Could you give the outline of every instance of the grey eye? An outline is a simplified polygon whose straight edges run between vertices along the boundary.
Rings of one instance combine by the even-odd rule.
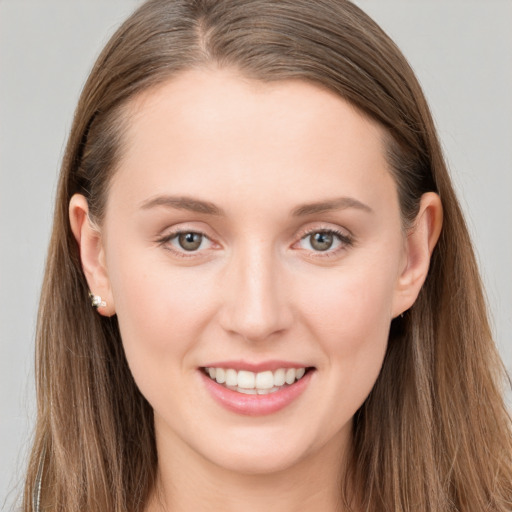
[[[299,243],[299,247],[308,251],[317,252],[332,253],[342,246],[351,246],[351,240],[346,236],[332,230],[319,230],[317,231],[313,231],[302,237]]]
[[[334,237],[332,233],[326,232],[316,232],[309,235],[310,240],[310,244],[313,249],[317,251],[324,251],[328,250],[332,248],[334,241]]]
[[[188,251],[193,251],[197,250],[201,246],[203,239],[203,235],[199,233],[188,232],[186,233],[180,233],[177,237],[177,241],[179,245],[183,250]]]

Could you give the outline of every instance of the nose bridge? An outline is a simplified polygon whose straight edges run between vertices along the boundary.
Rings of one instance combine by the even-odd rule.
[[[259,241],[246,240],[234,253],[227,269],[228,276],[224,285],[230,288],[225,292],[226,301],[224,305],[224,328],[228,331],[236,333],[249,341],[256,341],[266,339],[271,335],[284,330],[288,327],[291,317],[287,301],[287,294],[285,289],[279,260],[276,256],[270,243]]]

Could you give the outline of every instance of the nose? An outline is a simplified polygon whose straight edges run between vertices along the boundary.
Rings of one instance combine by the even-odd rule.
[[[286,286],[277,256],[273,255],[270,248],[259,247],[240,251],[239,255],[234,255],[226,268],[222,285],[223,291],[223,302],[221,316],[221,325],[226,332],[238,335],[248,341],[254,342],[266,340],[286,331],[292,325],[293,317],[290,301],[290,291]]]

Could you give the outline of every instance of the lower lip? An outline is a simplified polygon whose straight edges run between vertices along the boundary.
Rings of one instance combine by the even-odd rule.
[[[285,387],[278,391],[263,395],[250,395],[237,392],[229,389],[218,383],[207,376],[200,370],[203,382],[215,401],[225,408],[233,412],[244,415],[253,416],[258,416],[271,414],[279,411],[283,409],[299,398],[311,381],[311,377],[314,372],[310,370],[299,380],[293,384]]]

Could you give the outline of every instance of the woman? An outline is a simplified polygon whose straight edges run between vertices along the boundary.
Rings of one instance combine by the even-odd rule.
[[[80,100],[62,168],[53,233],[40,308],[38,335],[38,423],[25,492],[25,510],[231,510],[243,506],[250,510],[459,511],[508,510],[512,507],[510,421],[499,392],[503,373],[490,333],[480,283],[467,231],[449,179],[427,105],[412,71],[389,38],[353,4],[343,1],[152,1],[143,5],[115,34],[93,69]]]

